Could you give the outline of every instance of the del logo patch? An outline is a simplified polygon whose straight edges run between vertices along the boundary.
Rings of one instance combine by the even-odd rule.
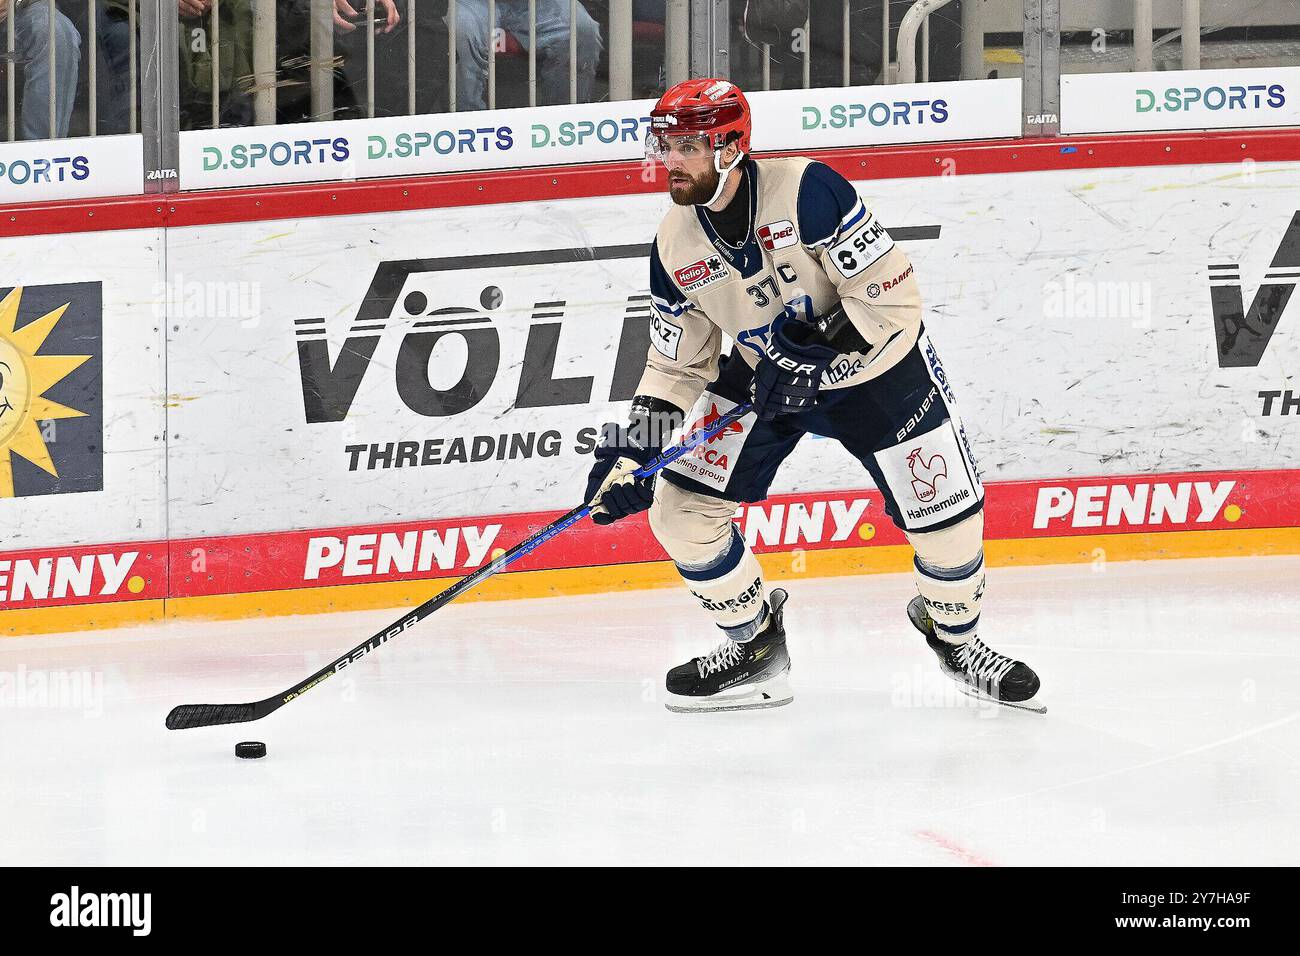
[[[72,283],[0,289],[0,498],[102,490],[103,484],[102,332],[101,291],[99,283]]]
[[[693,292],[710,284],[726,277],[727,273],[726,268],[719,256],[711,256],[674,271],[674,278],[683,292]]]
[[[771,251],[792,246],[798,241],[793,223],[787,220],[783,220],[762,226],[757,230],[757,235],[764,249]]]

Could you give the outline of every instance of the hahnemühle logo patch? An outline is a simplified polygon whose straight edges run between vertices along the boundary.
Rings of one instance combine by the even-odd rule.
[[[101,289],[99,282],[17,287],[1,291],[0,310],[0,497],[19,497],[103,490],[102,326]]]

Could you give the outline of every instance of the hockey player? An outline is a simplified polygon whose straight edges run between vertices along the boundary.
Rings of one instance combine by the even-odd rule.
[[[1040,680],[1027,665],[992,650],[976,634],[984,585],[982,487],[941,361],[923,325],[920,293],[911,263],[844,178],[825,165],[805,158],[750,159],[751,116],[743,92],[726,80],[698,79],[682,82],[665,93],[651,113],[646,152],[665,164],[673,206],[660,225],[650,256],[651,348],[626,427],[606,426],[586,488],[596,522],[606,524],[648,508],[652,531],[676,564],[687,587],[726,636],[718,649],[671,670],[666,677],[670,711],[733,710],[779,706],[792,700],[783,615],[787,592],[766,589],[760,565],[732,521],[738,502],[762,501],[779,466],[808,431],[837,441],[863,465],[883,494],[888,513],[912,544],[918,593],[906,610],[947,673],[971,694],[1015,705],[1034,697]],[[632,472],[659,452],[692,407],[692,424],[703,424],[750,399],[756,409],[699,450],[663,470],[660,481],[632,479]],[[720,360],[723,334],[735,344]]]

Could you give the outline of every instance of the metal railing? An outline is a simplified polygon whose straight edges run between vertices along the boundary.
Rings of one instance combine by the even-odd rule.
[[[948,4],[952,0],[917,0],[905,14],[900,25],[898,40],[898,83],[911,83],[916,81],[916,41],[918,26],[922,33],[923,64],[921,80],[928,81],[929,75],[929,17],[935,10]],[[968,3],[963,6],[963,14],[969,9],[978,9],[978,3]],[[884,8],[888,11],[888,3]]]
[[[853,85],[853,54],[858,44],[868,40],[878,42],[880,53],[874,82],[891,83],[929,82],[932,46],[929,15],[948,4],[952,0],[917,0],[909,6],[904,2],[881,2],[879,19],[874,23],[866,22],[861,10],[855,11],[854,0],[841,0],[835,24],[828,19],[816,26],[819,35],[824,29],[839,34],[839,83],[844,86]],[[983,2],[963,2],[961,6],[960,79],[977,79],[984,74]],[[812,87],[812,54],[814,25],[809,17],[801,27],[803,35],[800,87]],[[759,45],[761,55],[761,75],[758,89],[773,90],[771,65],[775,60],[770,42]],[[905,8],[899,21],[897,42],[893,43],[894,16],[900,8]],[[917,62],[918,36],[920,52],[919,70]]]
[[[6,77],[6,135],[9,142],[19,138],[17,67],[19,63],[19,22],[21,17],[23,31],[36,29],[36,23],[31,18],[43,11],[46,19],[45,34],[47,40],[45,74],[46,95],[44,126],[47,136],[60,137],[67,134],[65,116],[71,109],[71,99],[75,94],[75,77],[72,88],[65,88],[60,81],[60,68],[69,64],[61,58],[71,56],[73,51],[61,49],[60,37],[75,33],[80,43],[80,35],[57,7],[55,0],[31,0],[24,2],[10,0],[5,11],[4,22]],[[34,115],[39,105],[26,103],[24,95],[23,111]],[[92,63],[94,63],[95,33],[91,30]],[[30,38],[24,37],[21,46],[30,47]],[[89,0],[92,19],[96,0]],[[92,104],[92,130],[95,124]],[[92,85],[95,72],[92,66]],[[134,0],[130,7],[134,12]]]
[[[1134,0],[1134,71],[1149,71],[1155,69],[1154,54],[1156,46],[1181,38],[1181,65],[1183,69],[1200,69],[1201,0],[1182,0],[1182,23],[1180,28],[1162,37],[1159,42],[1153,41],[1154,20],[1152,0]]]
[[[897,83],[916,83],[916,39],[919,26],[921,37],[922,62],[920,81],[929,82],[929,62],[930,46],[929,17],[936,10],[948,4],[952,0],[918,0],[908,10],[901,21],[898,40],[898,62]],[[984,70],[984,32],[982,24],[983,2],[977,0],[961,4],[961,79],[965,80],[981,78]]]
[[[1300,64],[1300,4],[1295,0],[1068,0],[1061,4],[1062,36],[1062,70],[1068,73],[1095,72],[1185,70]]]
[[[100,135],[101,47],[100,17],[104,12],[103,0],[87,0],[86,31],[77,29],[53,0],[33,0],[21,5],[11,2],[4,20],[4,31],[7,68],[5,81],[6,101],[6,139],[11,142],[20,138],[17,81],[19,20],[23,17],[23,29],[31,29],[35,25],[27,18],[32,10],[44,10],[47,25],[43,27],[48,45],[46,51],[45,81],[47,92],[44,117],[47,130],[55,137],[70,135],[64,113],[69,113],[76,94],[75,88],[65,88],[60,81],[60,69],[67,65],[62,58],[72,52],[64,50],[58,38],[75,34],[79,42],[85,40],[86,82],[86,135]],[[111,132],[139,132],[140,121],[137,99],[139,91],[139,58],[138,53],[140,25],[137,0],[127,0],[125,26],[126,50],[122,67],[126,74],[129,103],[125,128]],[[23,101],[23,111],[41,108]],[[60,104],[65,96],[69,102]]]

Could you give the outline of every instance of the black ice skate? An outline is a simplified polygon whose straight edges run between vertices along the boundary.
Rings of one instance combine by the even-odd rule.
[[[954,644],[936,636],[933,622],[926,609],[922,597],[918,595],[912,599],[907,608],[909,619],[926,638],[927,643],[939,658],[942,671],[956,682],[963,693],[975,698],[1040,713],[1046,713],[1046,708],[1032,700],[1040,686],[1039,678],[1029,666],[992,650],[976,636],[962,644]]]
[[[750,641],[739,643],[729,639],[709,654],[673,668],[667,675],[666,686],[670,696],[666,704],[668,710],[680,713],[734,711],[777,707],[791,702],[793,698],[788,679],[790,663],[782,620],[783,606],[788,596],[784,589],[775,588],[769,598],[769,619],[763,630]]]

